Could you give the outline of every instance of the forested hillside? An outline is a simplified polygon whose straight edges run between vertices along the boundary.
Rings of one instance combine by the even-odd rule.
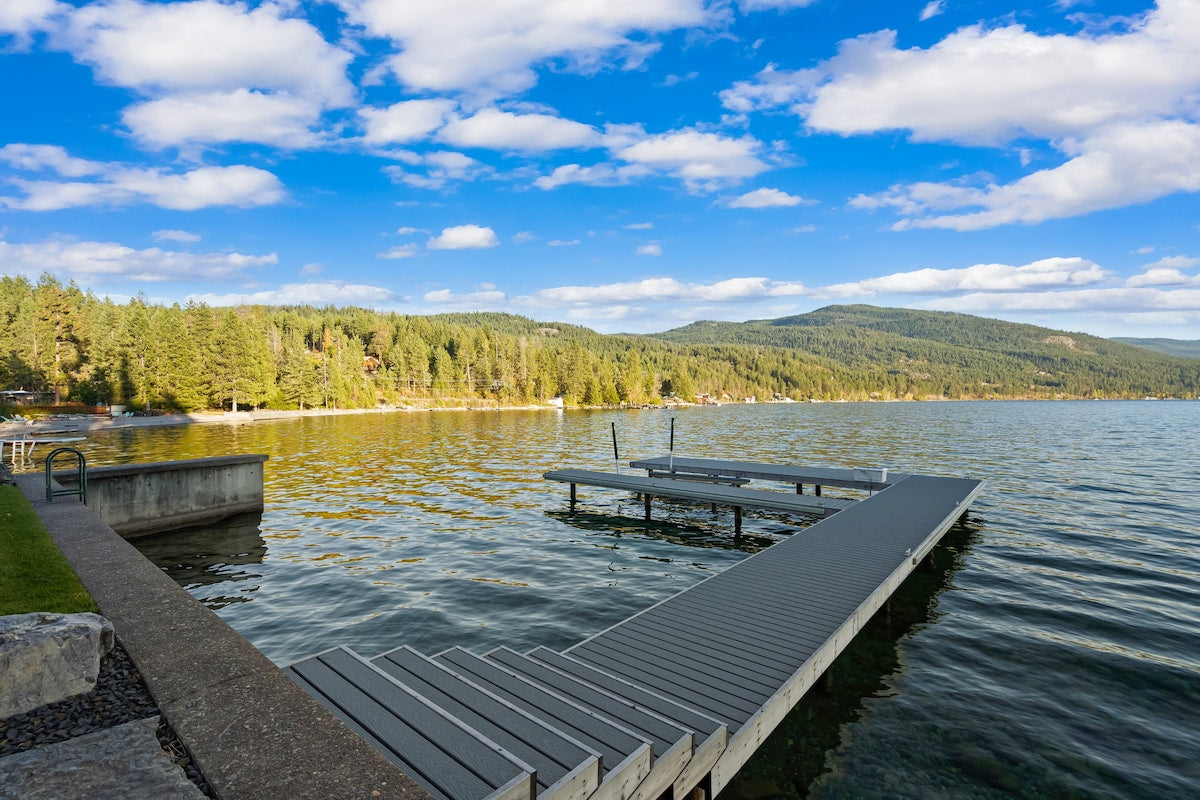
[[[159,306],[137,299],[118,305],[44,275],[35,285],[23,278],[0,277],[0,387],[51,392],[56,400],[167,410],[336,407],[363,408],[384,404],[539,404],[558,394],[570,403],[601,405],[657,403],[670,394],[689,401],[701,394],[717,400],[781,394],[798,400],[1035,397],[1086,397],[1197,396],[1200,364],[1095,338],[963,316],[856,307],[830,308],[788,319],[746,323],[699,323],[657,336],[601,335],[584,328],[494,313],[412,316],[354,308]]]
[[[1119,342],[1175,356],[1187,358],[1200,358],[1200,340],[1184,340],[1164,338],[1148,338],[1114,337],[1113,341]]]
[[[1085,334],[1072,333],[954,313],[916,311],[857,305],[826,307],[804,315],[742,323],[698,322],[656,336],[664,341],[695,344],[718,343],[793,349],[844,365],[865,386],[876,392],[897,397],[941,395],[947,397],[1130,397],[1153,396],[1195,397],[1200,386],[1200,363]]]

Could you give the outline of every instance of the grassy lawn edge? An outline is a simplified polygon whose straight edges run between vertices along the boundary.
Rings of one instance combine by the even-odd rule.
[[[0,616],[36,612],[73,613],[97,611],[97,607],[54,542],[20,489],[15,486],[0,486]]]

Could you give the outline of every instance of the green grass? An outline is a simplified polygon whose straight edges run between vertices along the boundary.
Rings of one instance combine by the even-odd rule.
[[[14,486],[0,486],[0,616],[34,612],[55,612],[59,613],[94,612],[98,609],[19,489]]]

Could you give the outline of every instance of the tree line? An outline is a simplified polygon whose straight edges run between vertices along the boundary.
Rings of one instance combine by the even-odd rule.
[[[415,316],[350,307],[157,305],[138,297],[120,305],[45,274],[34,283],[22,277],[0,276],[0,386],[46,392],[58,403],[123,404],[132,408],[178,411],[260,408],[368,408],[383,404],[456,404],[527,405],[562,396],[569,405],[653,404],[672,398],[727,400],[784,395],[800,400],[1088,396],[1138,396],[1151,392],[1126,380],[1095,381],[1086,376],[1046,373],[1040,382],[1018,358],[999,366],[961,351],[944,363],[928,360],[947,356],[934,348],[904,369],[863,358],[854,341],[872,334],[842,329],[836,346],[799,347],[772,341],[673,341],[649,336],[603,335],[575,326],[492,313]],[[1159,391],[1196,396],[1193,377],[1160,385]]]

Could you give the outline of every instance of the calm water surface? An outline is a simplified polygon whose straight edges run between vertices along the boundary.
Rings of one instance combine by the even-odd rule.
[[[1182,402],[997,403],[731,405],[667,412],[494,412],[370,415],[159,429],[126,429],[91,435],[85,449],[91,465],[245,452],[267,454],[265,514],[199,533],[143,540],[142,550],[280,665],[342,643],[369,655],[405,642],[420,649],[567,646],[731,564],[796,527],[794,519],[747,514],[745,538],[733,542],[731,512],[661,504],[652,525],[636,519],[641,507],[618,493],[582,487],[578,514],[567,514],[566,487],[541,480],[543,471],[566,466],[613,470],[610,424],[616,421],[623,460],[665,453],[672,414],[678,454],[841,466],[886,465],[894,469],[985,478],[988,486],[964,525],[960,525],[834,666],[830,681],[812,691],[725,793],[729,798],[1200,798],[1200,516],[1195,498],[1200,479],[1199,404]]]

